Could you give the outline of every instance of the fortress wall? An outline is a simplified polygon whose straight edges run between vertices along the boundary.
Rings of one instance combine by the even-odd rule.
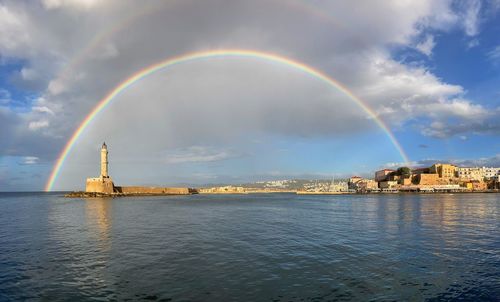
[[[152,187],[132,186],[115,186],[115,192],[129,194],[164,194],[181,195],[192,194],[191,190],[188,188],[183,188],[161,187]]]
[[[439,182],[439,175],[435,173],[431,173],[433,174],[418,174],[417,176],[417,180],[418,184],[423,185],[437,185]]]

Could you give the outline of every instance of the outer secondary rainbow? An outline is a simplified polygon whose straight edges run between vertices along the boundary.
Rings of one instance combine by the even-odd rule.
[[[140,80],[160,70],[179,64],[191,61],[222,57],[251,58],[278,63],[301,71],[330,85],[340,90],[372,117],[375,122],[386,134],[399,153],[405,163],[409,162],[408,158],[403,149],[387,125],[359,98],[355,95],[347,88],[337,81],[326,74],[318,70],[299,61],[275,54],[253,50],[235,49],[220,49],[207,51],[193,52],[170,58],[149,66],[137,72],[126,79],[113,89],[102,99],[98,103],[78,127],[69,140],[60,154],[48,180],[45,189],[47,191],[51,191],[59,173],[68,155],[81,135],[94,118],[122,92],[129,87]]]
[[[110,41],[113,35],[124,31],[132,26],[138,21],[145,17],[164,11],[166,9],[174,9],[176,5],[182,4],[182,1],[161,1],[157,4],[151,5],[135,11],[130,15],[126,16],[114,23],[110,26],[105,28],[92,37],[92,38],[64,67],[55,78],[60,81],[68,79],[86,60],[90,58],[91,54]],[[328,23],[340,28],[343,31],[350,31],[349,27],[345,26],[340,23],[325,11],[317,7],[312,3],[308,1],[294,0],[288,0],[284,1],[276,0],[277,3],[281,3],[289,7],[313,16],[318,20]],[[354,32],[349,32],[350,36],[354,36]]]

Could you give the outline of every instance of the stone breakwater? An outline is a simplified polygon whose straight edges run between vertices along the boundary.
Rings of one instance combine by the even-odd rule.
[[[197,189],[182,187],[154,187],[132,186],[114,186],[114,193],[131,194],[146,194],[169,195],[186,195],[198,193]]]
[[[112,193],[92,192],[78,191],[69,193],[65,195],[65,197],[72,198],[88,198],[111,197],[116,197],[139,196],[153,196],[176,195],[185,195],[198,194],[198,190],[191,188],[172,188],[150,187],[136,187],[115,187],[115,191]]]

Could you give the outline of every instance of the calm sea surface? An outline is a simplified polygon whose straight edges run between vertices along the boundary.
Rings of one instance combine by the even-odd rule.
[[[190,301],[361,301],[412,300],[498,301],[500,296],[500,194],[342,196],[297,196],[292,194],[232,195],[122,198],[116,199],[64,199],[61,194],[25,193],[0,193],[0,301],[42,300],[47,301],[113,300]]]

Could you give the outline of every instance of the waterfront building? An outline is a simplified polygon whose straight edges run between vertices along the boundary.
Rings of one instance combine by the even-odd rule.
[[[349,187],[347,182],[343,181],[335,182],[333,180],[330,186],[329,191],[334,192],[347,192],[349,191]]]
[[[357,190],[357,183],[363,179],[362,177],[358,176],[353,176],[349,178],[348,184],[348,188],[351,190]]]
[[[430,167],[430,173],[434,173],[439,175],[439,178],[445,179],[449,179],[454,178],[457,176],[457,167],[454,165],[450,164],[446,164],[436,163]]]
[[[457,170],[458,176],[459,178],[464,179],[473,180],[477,180],[481,181],[485,179],[492,179],[497,176],[500,175],[500,168],[490,167],[459,167]]]
[[[390,169],[381,169],[383,170],[376,171],[375,174],[375,181],[378,182],[382,181],[387,180],[387,176],[392,173],[394,173],[397,171]]]
[[[495,189],[499,190],[500,188],[500,175],[498,175],[494,177],[491,180],[490,187],[491,189]]]
[[[350,190],[354,190],[358,192],[365,192],[378,191],[379,189],[378,184],[379,183],[371,179],[365,179],[361,177],[357,176],[354,176],[350,178],[348,183],[348,187]]]
[[[246,192],[245,188],[244,188],[240,186],[235,186],[229,185],[227,186],[215,187],[207,188],[203,188],[199,189],[200,193],[214,193],[218,194],[227,193],[231,194],[231,193],[235,194],[240,193],[244,193]]]
[[[472,190],[475,191],[482,191],[487,190],[488,187],[486,182],[476,180],[472,180],[474,181],[471,181],[472,185]]]
[[[476,167],[458,167],[457,170],[458,176],[460,179],[473,180],[483,180],[485,176],[484,175],[484,171],[482,168]]]
[[[497,168],[491,167],[483,167],[481,168],[483,172],[483,177],[490,179],[495,177],[496,176],[500,175],[500,168],[496,167]]]
[[[388,190],[386,189],[393,190],[400,188],[397,181],[393,181],[387,180],[389,181],[385,181],[379,182],[379,188],[383,190]]]
[[[350,177],[348,182],[351,183],[357,183],[357,182],[362,180],[363,178],[359,176],[353,176],[351,177]]]
[[[375,172],[375,179],[379,181],[379,187],[384,190],[391,190],[394,186],[394,182],[397,182],[400,190],[411,191],[434,190],[432,191],[447,190],[455,190],[454,187],[446,187],[449,186],[461,186],[461,190],[479,191],[483,191],[489,188],[493,189],[498,187],[497,183],[500,178],[500,168],[488,167],[460,167],[450,164],[437,163],[429,167],[424,167],[416,168],[411,170],[411,176],[408,178],[398,175],[400,173],[391,173],[389,169],[380,170]]]
[[[464,190],[464,188],[459,186],[458,184],[444,184],[442,185],[438,185],[430,186],[433,192],[463,192]]]
[[[379,183],[371,179],[362,179],[355,184],[355,190],[359,192],[367,192],[378,191],[379,189],[378,184]]]

